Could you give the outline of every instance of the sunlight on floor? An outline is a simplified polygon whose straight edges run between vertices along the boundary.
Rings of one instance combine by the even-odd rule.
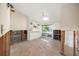
[[[26,41],[12,45],[11,48],[11,56],[61,56],[60,52],[59,54],[60,49],[60,45],[59,47],[60,42],[56,40],[51,40],[47,39],[49,40],[45,39],[41,38],[42,39],[37,39],[30,41]]]

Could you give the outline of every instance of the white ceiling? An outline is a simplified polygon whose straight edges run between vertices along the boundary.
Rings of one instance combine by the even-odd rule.
[[[44,23],[48,24],[51,24],[60,20],[61,6],[62,8],[63,4],[57,3],[12,3],[12,4],[15,8],[17,10],[23,14],[27,16],[32,20],[35,20],[42,24],[46,24]],[[49,17],[49,21],[46,21],[42,20],[42,12],[43,12]]]

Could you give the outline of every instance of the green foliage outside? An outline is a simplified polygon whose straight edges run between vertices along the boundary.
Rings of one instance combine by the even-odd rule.
[[[43,33],[44,32],[48,32],[49,30],[49,29],[48,25],[43,25],[42,28]]]

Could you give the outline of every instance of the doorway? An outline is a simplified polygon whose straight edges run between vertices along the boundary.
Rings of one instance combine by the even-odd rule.
[[[42,25],[42,38],[49,39],[47,38],[52,39],[53,39],[53,34],[52,25]]]
[[[79,31],[74,31],[74,47],[73,50],[74,48],[73,52],[74,57],[75,56],[79,56]]]

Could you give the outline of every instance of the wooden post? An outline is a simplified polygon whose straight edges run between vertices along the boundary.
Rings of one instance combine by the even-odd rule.
[[[60,46],[61,50],[60,52],[63,56],[64,54],[64,49],[65,37],[65,31],[61,31],[61,44]]]
[[[73,39],[73,56],[77,55],[76,54],[75,45],[76,33],[74,30],[73,34],[74,38]]]

